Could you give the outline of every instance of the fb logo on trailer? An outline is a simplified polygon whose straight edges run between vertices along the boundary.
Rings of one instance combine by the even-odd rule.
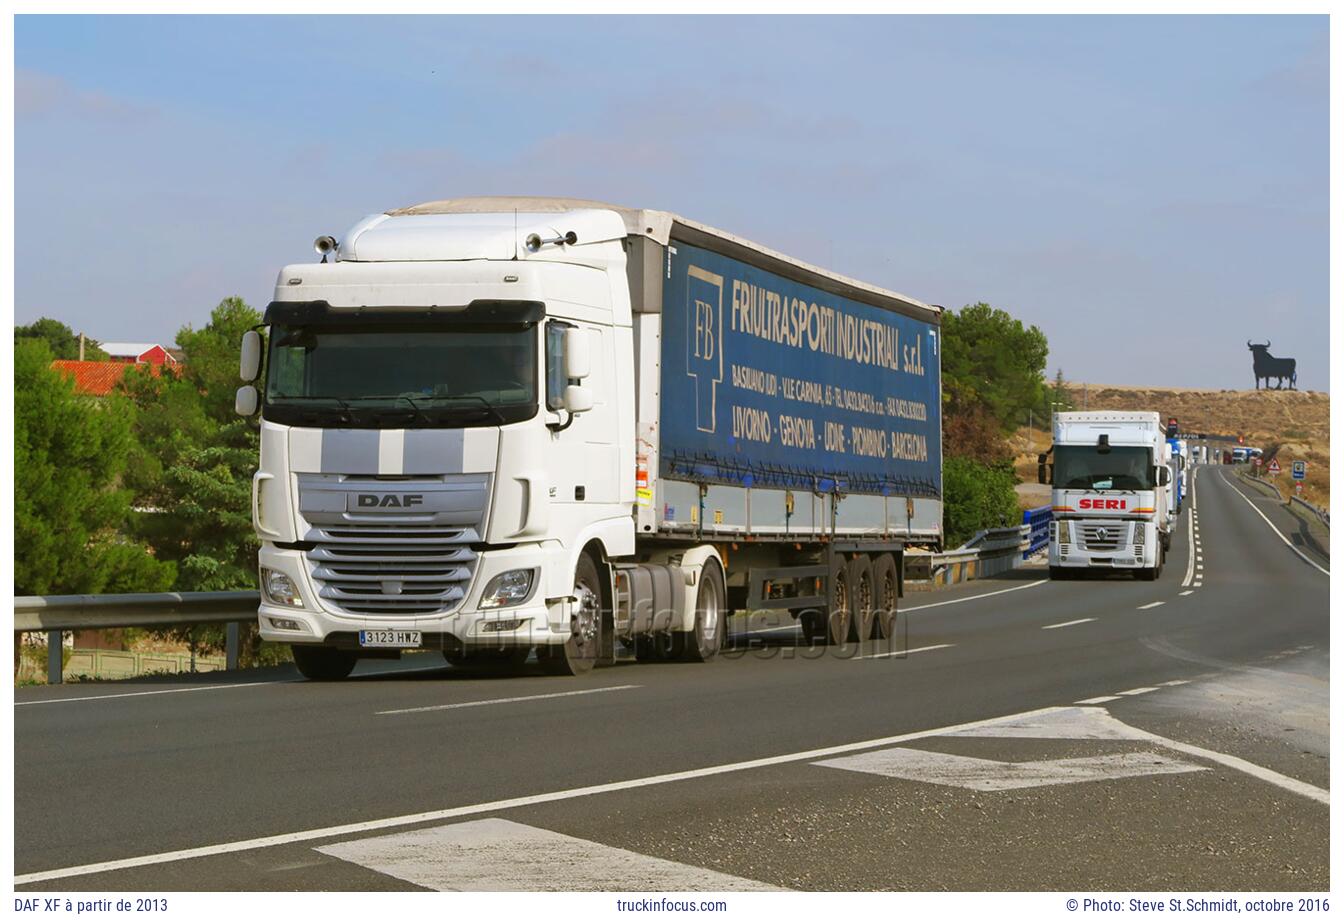
[[[723,277],[691,264],[688,268],[687,303],[687,355],[687,375],[696,379],[696,426],[698,430],[713,433],[716,428],[716,395],[717,383],[723,381],[722,324],[722,305]]]

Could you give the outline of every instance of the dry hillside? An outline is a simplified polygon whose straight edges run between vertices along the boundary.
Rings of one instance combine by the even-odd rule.
[[[1068,384],[1076,408],[1158,411],[1164,419],[1175,416],[1186,433],[1242,434],[1246,445],[1263,448],[1267,458],[1275,451],[1283,471],[1277,483],[1286,492],[1293,487],[1289,472],[1291,460],[1307,460],[1308,474],[1303,494],[1307,500],[1329,508],[1329,396],[1325,392],[1274,390],[1208,390]],[[1027,429],[1019,429],[1013,445],[1018,454],[1017,469],[1023,481],[1036,482],[1036,453],[1049,447],[1048,423],[1044,431],[1038,426],[1029,445]]]

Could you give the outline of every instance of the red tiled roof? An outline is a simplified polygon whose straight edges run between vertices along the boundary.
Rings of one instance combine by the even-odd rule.
[[[121,380],[128,370],[141,365],[114,361],[96,361],[56,360],[52,362],[53,368],[73,378],[77,392],[95,396],[108,396]],[[160,373],[160,365],[148,365],[150,372],[156,376]]]

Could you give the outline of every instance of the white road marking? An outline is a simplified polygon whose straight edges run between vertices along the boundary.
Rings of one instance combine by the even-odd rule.
[[[1202,571],[1204,567],[1202,563],[1198,563],[1196,567],[1197,570]]]
[[[1202,581],[1196,580],[1192,585],[1193,588],[1197,588],[1202,587]]]
[[[905,608],[906,613],[910,612],[966,602],[1026,589],[1049,583],[1047,578],[1022,585],[1004,589],[946,601],[912,607]]]
[[[888,658],[928,651],[954,647],[954,644],[940,644],[936,645],[869,655],[857,656],[854,660],[862,660]]]
[[[1185,685],[1190,683],[1190,680],[1181,679],[1173,680],[1163,682],[1158,686],[1171,687]]]
[[[317,848],[318,852],[436,891],[600,891],[617,885],[624,891],[784,891],[768,884],[630,851],[499,818],[484,819],[344,842]]]
[[[1185,576],[1180,587],[1188,587],[1194,575],[1193,564],[1198,548],[1193,507],[1189,521],[1189,529],[1190,538],[1194,547],[1189,554]],[[1192,504],[1194,489],[1192,480]]]
[[[742,637],[747,637],[767,633],[790,631],[791,632],[797,631],[802,627],[797,622],[786,626],[773,627],[756,629],[757,628],[750,628],[740,633],[736,633],[735,636]]]
[[[1144,694],[1158,690],[1158,687],[1142,687],[1123,691],[1118,691],[1119,695],[1124,696],[1134,696]]]
[[[1193,590],[1186,590],[1179,593],[1179,596],[1187,596],[1193,593]]]
[[[308,682],[300,677],[287,679],[191,687],[74,697],[69,697],[22,701],[15,701],[14,706],[25,706],[102,700],[176,693],[232,689],[293,683],[303,683]],[[444,671],[448,668],[446,664],[431,667],[390,669],[354,674],[352,680],[364,678],[435,671]]]
[[[1329,807],[1330,802],[1329,791],[1273,771],[1235,756],[1155,735],[1151,735],[1151,740],[1155,743],[1188,755],[1209,760],[1239,771],[1288,791],[1302,795]]]
[[[72,877],[186,860],[417,824],[441,821],[545,803],[707,777],[820,758],[903,743],[963,729],[1022,719],[1041,712],[1057,711],[1059,706],[1031,712],[1004,716],[968,723],[798,752],[687,770],[423,812],[247,839],[35,872],[15,876],[12,883],[16,886]]]
[[[1280,540],[1301,559],[1328,577],[1329,571],[1319,565],[1304,554],[1288,540],[1259,508],[1252,502],[1250,498],[1237,487],[1231,484],[1222,473],[1219,474],[1223,479],[1251,508],[1256,514],[1260,516]]]
[[[1101,696],[1083,700],[1077,701],[1077,705],[1092,705],[1119,700],[1121,697],[1113,695]]]
[[[1202,771],[1207,768],[1150,753],[1131,752],[1094,756],[1022,762],[1008,762],[907,748],[894,748],[868,752],[820,762],[817,765],[902,779],[987,792],[1164,774],[1175,774]]]
[[[23,701],[15,701],[14,706],[24,706],[105,700],[178,693],[236,689],[259,686],[301,682],[295,679],[251,682],[245,683],[212,685],[206,686],[120,693]]]
[[[1165,604],[1165,601],[1156,601],[1139,607],[1136,609],[1143,610],[1151,609]]]
[[[1095,621],[1097,618],[1084,618],[1040,627],[1044,630],[1063,628]]]
[[[378,711],[376,715],[396,715],[477,707],[490,705],[515,703],[618,691],[638,688],[643,685],[617,685],[612,686],[534,695],[496,698],[394,710]]]

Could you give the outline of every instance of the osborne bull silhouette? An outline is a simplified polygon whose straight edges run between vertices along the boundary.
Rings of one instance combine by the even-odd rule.
[[[1265,379],[1265,389],[1269,389],[1269,378],[1277,378],[1278,383],[1275,389],[1283,389],[1283,381],[1288,379],[1288,389],[1296,389],[1296,360],[1292,358],[1278,358],[1269,354],[1268,349],[1272,343],[1268,340],[1263,344],[1253,344],[1248,340],[1247,345],[1253,354],[1253,368],[1256,380],[1256,389],[1260,389],[1260,379]]]

